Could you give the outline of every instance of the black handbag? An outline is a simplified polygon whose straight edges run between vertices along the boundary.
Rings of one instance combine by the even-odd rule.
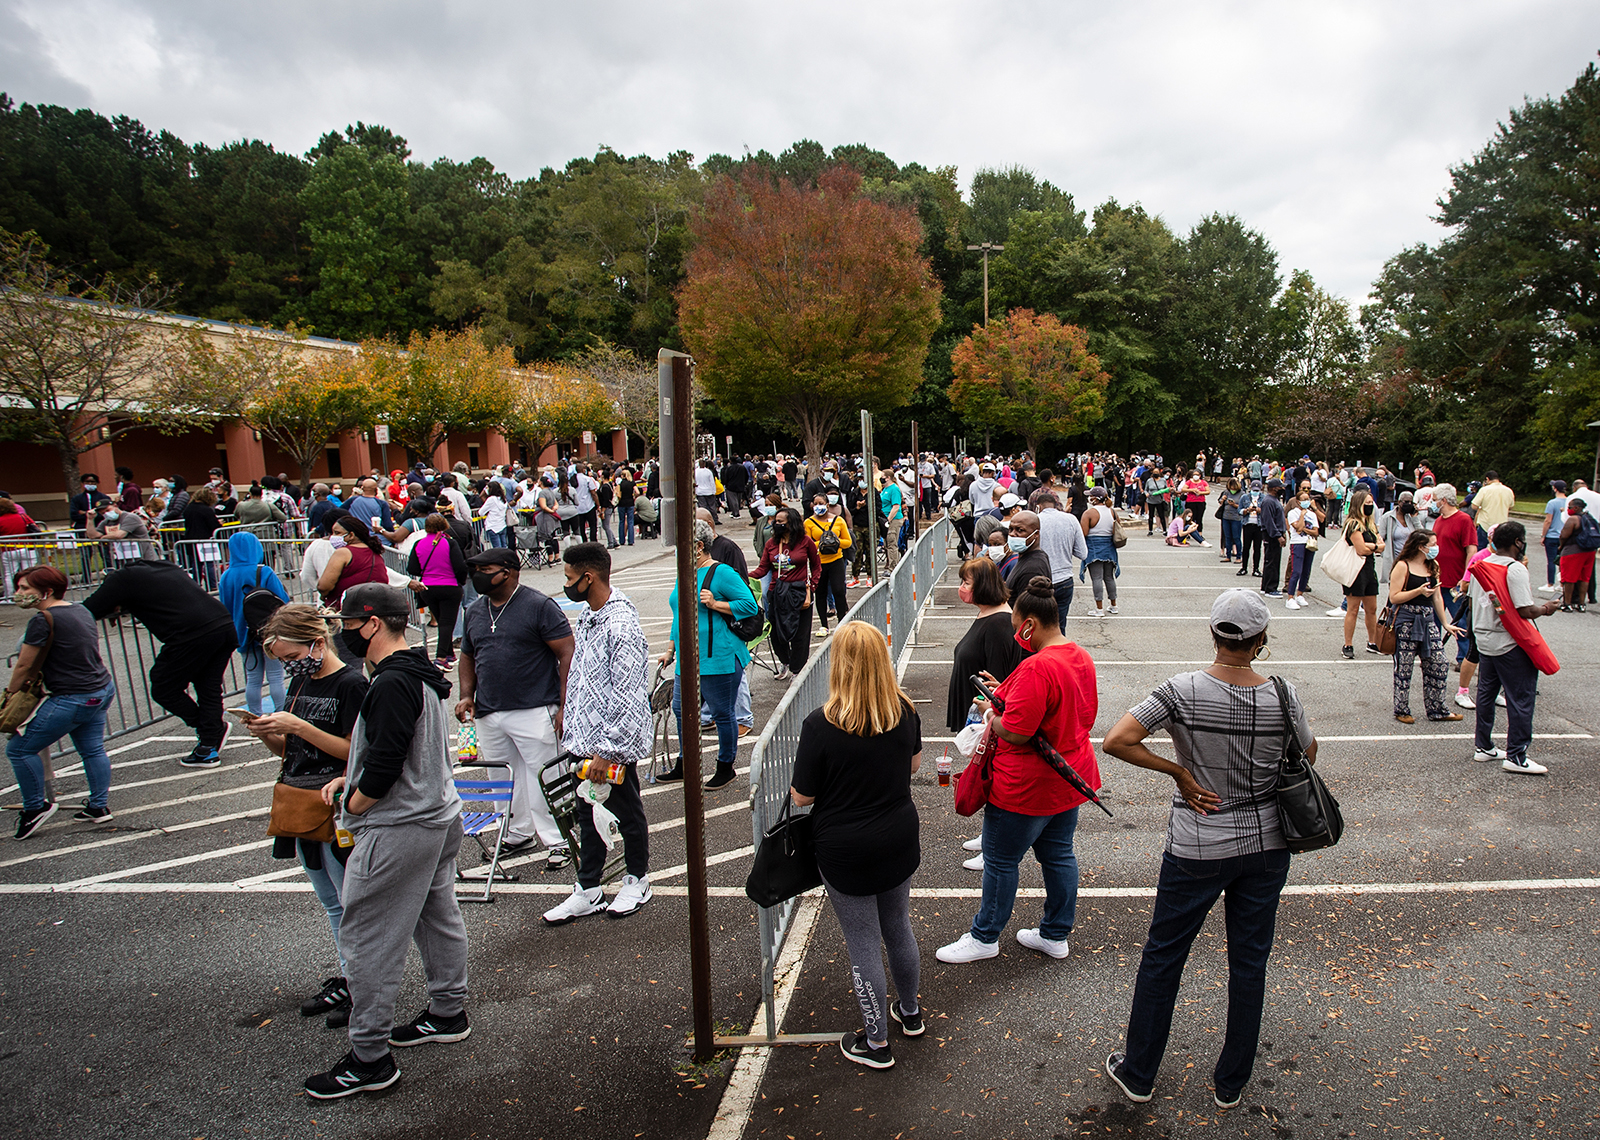
[[[745,886],[746,896],[761,907],[770,908],[822,884],[822,878],[817,866],[812,836],[813,821],[809,814],[795,815],[792,811],[792,800],[785,794],[784,804],[777,821],[766,831],[756,852]]]
[[[1289,851],[1297,854],[1334,846],[1342,835],[1344,823],[1338,804],[1313,766],[1307,761],[1294,730],[1283,679],[1275,676],[1271,679],[1277,691],[1285,723],[1285,752],[1280,764],[1275,795],[1283,834]]]
[[[758,639],[765,630],[766,617],[758,599],[754,599],[757,603],[757,612],[745,618],[735,619],[731,615],[724,618],[727,625],[742,641],[749,642]],[[723,564],[719,563],[713,567],[706,581],[709,586],[717,571]],[[746,581],[746,589],[750,588]]]

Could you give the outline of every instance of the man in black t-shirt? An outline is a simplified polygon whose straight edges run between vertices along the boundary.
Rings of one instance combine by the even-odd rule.
[[[1048,555],[1038,548],[1040,525],[1039,515],[1032,511],[1020,510],[1011,516],[1008,525],[1008,546],[1020,555],[1007,580],[1008,592],[1013,605],[1035,575],[1052,579],[1051,561]]]
[[[220,751],[230,730],[223,720],[222,679],[238,644],[231,612],[214,597],[200,588],[179,565],[159,559],[136,559],[108,573],[100,588],[82,603],[98,620],[119,612],[132,616],[162,644],[149,670],[150,697],[196,732],[197,745],[179,764],[187,767],[213,768],[221,765]]]

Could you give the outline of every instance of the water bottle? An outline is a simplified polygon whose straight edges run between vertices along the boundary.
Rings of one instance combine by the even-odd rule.
[[[461,723],[458,735],[458,763],[463,766],[475,765],[479,758],[478,741],[475,722],[470,720]]]

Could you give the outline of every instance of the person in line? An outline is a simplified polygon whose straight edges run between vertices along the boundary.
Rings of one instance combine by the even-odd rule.
[[[325,604],[336,609],[341,603],[343,592],[352,585],[364,583],[388,584],[388,574],[381,541],[356,514],[344,514],[334,517],[330,528],[332,553],[317,578],[317,588]]]
[[[1402,492],[1397,498],[1393,507],[1381,515],[1378,524],[1383,553],[1380,565],[1380,583],[1387,583],[1391,578],[1394,566],[1410,535],[1419,525],[1415,501],[1411,492]]]
[[[1009,551],[1018,559],[1006,575],[1010,603],[1014,610],[1019,597],[1035,577],[1053,579],[1052,564],[1048,555],[1039,548],[1041,528],[1041,516],[1032,511],[1019,510],[1009,520],[1006,544]],[[1052,579],[1052,598],[1054,598],[1054,584]]]
[[[1114,512],[1104,488],[1098,485],[1089,493],[1089,505],[1084,514],[1082,524],[1087,550],[1079,574],[1080,582],[1086,573],[1091,581],[1097,616],[1118,614],[1116,580],[1120,573],[1120,561],[1113,540]],[[1107,596],[1110,602],[1109,609],[1104,608]]]
[[[1363,562],[1355,580],[1350,585],[1342,587],[1347,606],[1344,616],[1344,644],[1340,653],[1346,661],[1354,658],[1353,637],[1358,615],[1364,609],[1367,635],[1366,652],[1376,654],[1378,584],[1375,557],[1381,550],[1376,524],[1376,504],[1363,488],[1352,493],[1349,502],[1349,517],[1343,526],[1340,540],[1353,546]]]
[[[696,466],[694,474],[694,492],[698,506],[710,512],[714,522],[719,516],[721,500],[717,490],[718,480],[709,460],[701,459]],[[791,498],[796,496],[791,490]]]
[[[517,553],[508,549],[490,548],[468,558],[473,584],[480,597],[466,612],[463,636],[457,661],[459,692],[454,712],[459,722],[475,721],[481,759],[507,764],[514,786],[501,844],[502,853],[518,853],[542,842],[547,850],[545,871],[560,870],[572,860],[569,845],[552,814],[539,776],[546,764],[558,757],[574,641],[569,621],[555,601],[535,588],[521,585]]]
[[[1208,546],[1201,534],[1199,522],[1191,509],[1184,509],[1180,515],[1176,515],[1168,526],[1166,539],[1167,545],[1180,546],[1193,545],[1203,547]]]
[[[285,701],[284,672],[281,661],[265,652],[256,632],[250,629],[244,599],[259,590],[268,591],[285,604],[291,600],[289,593],[272,568],[266,565],[264,549],[257,535],[249,531],[236,531],[228,539],[229,567],[222,575],[218,587],[218,599],[229,609],[245,671],[245,696],[247,711],[259,717],[263,707],[263,687],[268,688],[274,711],[283,710]]]
[[[590,914],[604,912],[609,919],[629,916],[650,900],[648,825],[641,797],[636,764],[651,754],[653,730],[648,698],[649,651],[634,602],[610,584],[611,560],[608,549],[595,542],[575,545],[563,552],[566,597],[585,603],[575,624],[575,642],[568,682],[569,714],[564,718],[562,746],[573,757],[591,759],[600,770],[588,776],[595,788],[607,787],[603,804],[617,819],[623,843],[626,872],[616,895],[607,905],[601,885],[608,848],[594,826],[591,799],[579,794],[576,808],[581,838],[577,879],[572,895],[542,916],[547,925],[563,925]],[[609,784],[605,769],[613,764],[622,766],[621,781]]]
[[[496,480],[489,480],[485,487],[485,496],[482,508],[485,544],[491,548],[509,548],[509,538],[508,508],[503,487]]]
[[[1144,482],[1147,501],[1147,537],[1152,536],[1158,523],[1165,535],[1169,520],[1169,500],[1172,490],[1170,483],[1164,470],[1155,467]]]
[[[1173,676],[1117,722],[1104,740],[1104,752],[1131,765],[1171,776],[1175,784],[1150,931],[1142,952],[1123,1049],[1108,1055],[1104,1071],[1132,1102],[1149,1102],[1168,1039],[1183,971],[1193,943],[1218,897],[1225,896],[1229,982],[1226,1034],[1213,1074],[1214,1101],[1220,1109],[1236,1107],[1252,1074],[1260,1034],[1267,964],[1273,942],[1278,904],[1291,860],[1272,799],[1281,759],[1292,738],[1314,764],[1318,747],[1294,687],[1284,684],[1288,718],[1275,684],[1252,667],[1267,641],[1270,612],[1264,599],[1254,591],[1234,588],[1221,594],[1210,609],[1214,662],[1207,670]],[[1155,754],[1144,741],[1161,729],[1170,734],[1175,760]],[[1254,725],[1251,732],[1224,731],[1212,726]]]
[[[1073,565],[1085,563],[1088,558],[1088,548],[1083,527],[1079,519],[1069,512],[1063,511],[1057,494],[1045,486],[1030,495],[1027,505],[1039,518],[1039,533],[1038,547],[1049,559],[1052,581],[1063,633],[1073,597],[1074,587]]]
[[[183,511],[182,548],[191,574],[208,592],[217,589],[219,563],[221,558],[220,546],[212,539],[222,525],[216,509],[219,500],[216,490],[209,486],[202,486],[195,491]]]
[[[1197,536],[1203,540],[1203,528],[1210,485],[1205,476],[1203,462],[1192,471],[1190,478],[1183,484],[1183,492],[1185,499],[1185,511],[1192,518]]]
[[[946,725],[952,733],[959,733],[969,724],[981,719],[987,707],[970,678],[984,673],[1004,682],[1022,660],[1023,654],[1012,627],[1012,614],[1002,574],[993,559],[979,556],[961,564],[958,596],[962,602],[976,607],[979,615],[954,649],[952,671],[948,689]],[[982,842],[981,837],[965,841],[964,850],[976,853],[963,860],[965,870],[983,870]]]
[[[136,619],[162,645],[149,669],[150,697],[195,732],[197,743],[190,753],[179,760],[180,766],[210,769],[221,765],[220,753],[231,728],[224,722],[223,677],[237,648],[237,634],[232,615],[225,605],[199,587],[180,565],[160,559],[138,559],[109,572],[96,592],[84,600],[83,606],[99,621],[120,613]]]
[[[1257,478],[1251,480],[1249,488],[1241,490],[1237,498],[1237,508],[1241,526],[1240,567],[1236,576],[1254,575],[1260,578],[1262,565],[1261,502],[1263,496],[1261,480]]]
[[[1499,523],[1490,536],[1491,551],[1481,562],[1504,573],[1505,588],[1496,596],[1473,574],[1469,586],[1472,638],[1480,660],[1476,699],[1475,762],[1499,760],[1504,771],[1521,774],[1547,774],[1548,768],[1528,757],[1539,672],[1527,652],[1516,641],[1501,620],[1500,607],[1513,608],[1528,621],[1557,612],[1561,604],[1554,599],[1535,604],[1526,559],[1526,529],[1517,521]],[[1506,749],[1496,747],[1492,740],[1497,697],[1504,691],[1507,714]]]
[[[1282,551],[1288,545],[1285,507],[1279,497],[1283,494],[1283,483],[1274,477],[1266,483],[1266,492],[1259,501],[1260,535],[1263,547],[1261,592],[1268,598],[1281,598],[1285,596],[1279,585]]]
[[[841,622],[850,609],[846,594],[845,553],[853,545],[848,522],[837,514],[830,514],[828,498],[838,499],[837,493],[814,496],[810,517],[804,520],[805,533],[817,548],[821,570],[815,593],[815,614],[818,625],[816,637],[827,638],[830,601],[835,618]]]
[[[1586,518],[1584,502],[1575,497],[1567,502],[1567,512],[1559,530],[1558,545],[1562,597],[1560,603],[1560,612],[1586,613],[1585,592],[1593,577],[1596,557],[1596,550],[1584,548],[1579,541]]]
[[[1430,721],[1462,720],[1462,714],[1450,710],[1446,702],[1449,669],[1444,655],[1444,636],[1466,637],[1466,630],[1452,623],[1438,584],[1438,546],[1430,530],[1420,529],[1410,531],[1389,578],[1389,600],[1396,607],[1392,626],[1396,637],[1394,660],[1394,714],[1397,722],[1413,724],[1409,696],[1414,661],[1420,660],[1423,677],[1425,712]]]
[[[1471,517],[1457,506],[1458,492],[1452,484],[1442,483],[1434,487],[1433,510],[1438,513],[1431,527],[1440,548],[1439,562],[1441,591],[1457,625],[1468,624],[1470,610],[1465,570],[1479,549],[1475,525]],[[1470,696],[1471,683],[1476,666],[1466,661],[1470,639],[1457,639],[1456,666],[1460,673],[1454,704],[1465,709],[1476,708]]]
[[[315,606],[293,602],[277,609],[264,623],[262,643],[264,651],[280,663],[291,680],[285,708],[247,721],[247,730],[283,761],[277,781],[295,789],[320,790],[344,774],[349,757],[351,736],[369,685],[361,669],[344,664],[331,649],[327,623]],[[271,853],[274,859],[298,858],[329,923],[340,968],[339,974],[325,979],[320,991],[299,1004],[302,1017],[326,1016],[329,1028],[348,1026],[350,1001],[347,970],[339,948],[344,870],[350,851],[334,843],[277,836]]]
[[[634,475],[630,469],[625,466],[619,470],[616,486],[616,506],[618,522],[617,540],[619,545],[635,546],[636,525],[635,520],[635,502],[637,491]]]
[[[992,710],[985,714],[998,738],[990,798],[983,817],[983,900],[968,932],[936,953],[941,962],[964,963],[998,956],[998,938],[1011,917],[1016,895],[1020,859],[1031,848],[1042,869],[1046,895],[1041,925],[1016,931],[1017,943],[1056,959],[1065,959],[1075,921],[1079,873],[1073,840],[1083,796],[1038,754],[1030,741],[1042,733],[1093,789],[1101,783],[1089,735],[1098,707],[1094,664],[1086,652],[1062,635],[1049,575],[1038,575],[1012,598],[1014,633],[1026,655],[1009,678],[993,690],[1006,708],[997,719]]]
[[[1221,562],[1232,562],[1236,554],[1243,561],[1242,530],[1242,518],[1239,511],[1239,498],[1242,493],[1240,481],[1236,478],[1229,478],[1224,488],[1218,492],[1218,504],[1222,513],[1221,522],[1223,556]]]
[[[235,513],[235,520],[242,525],[251,527],[257,537],[274,538],[283,536],[283,526],[289,518],[284,511],[264,497],[264,487],[258,483],[252,483],[247,492],[246,499],[240,503]]]
[[[1308,485],[1302,487],[1298,498],[1286,516],[1290,546],[1290,570],[1284,586],[1286,609],[1304,608],[1310,605],[1305,596],[1310,587],[1310,574],[1315,552],[1315,543],[1323,520],[1321,511],[1315,504]]]
[[[772,516],[772,536],[767,542],[754,575],[757,579],[773,575],[767,593],[772,645],[781,668],[776,680],[784,680],[799,674],[808,659],[811,631],[813,591],[821,578],[820,554],[816,545],[805,533],[797,510],[784,506]]]
[[[715,537],[710,548],[712,558],[737,572],[741,581],[749,582],[747,559],[739,544],[718,532],[719,528],[712,519],[710,513],[702,508],[696,508],[696,518],[711,526]],[[735,702],[735,719],[739,737],[744,737],[752,731],[754,723],[749,681],[748,667],[741,674]],[[710,706],[703,696],[700,715],[702,729],[713,729],[714,721]]]
[[[85,525],[85,537],[88,542],[109,541],[112,565],[121,565],[136,558],[152,558],[157,556],[147,522],[139,513],[122,510],[119,505],[113,504],[88,515]]]
[[[710,524],[697,518],[694,526],[697,590],[695,605],[701,696],[712,712],[719,743],[715,772],[704,786],[713,791],[733,781],[737,748],[734,708],[741,677],[750,662],[749,650],[728,623],[755,615],[758,607],[746,580],[729,571],[710,554],[715,535]],[[657,778],[659,782],[685,779],[683,756],[681,665],[679,658],[681,607],[676,585],[667,598],[672,611],[671,646],[659,661],[676,666],[672,704],[680,741],[680,757],[672,770]],[[697,756],[693,776],[698,779],[700,763]],[[775,580],[773,587],[776,594],[781,583]]]
[[[1551,497],[1546,503],[1540,529],[1541,543],[1544,549],[1547,565],[1547,583],[1539,588],[1539,592],[1552,594],[1565,593],[1559,585],[1559,575],[1561,534],[1567,517],[1567,485],[1565,481],[1557,479],[1550,482]]]
[[[408,648],[405,633],[411,606],[404,591],[378,584],[359,584],[344,593],[340,613],[344,642],[372,667],[372,677],[352,730],[346,775],[323,785],[324,803],[339,803],[338,824],[354,838],[343,877],[339,944],[351,993],[350,1050],[330,1069],[307,1078],[303,1087],[313,1099],[333,1099],[390,1087],[401,1076],[390,1048],[462,1041],[471,1033],[466,1011],[468,938],[455,891],[456,862],[463,835],[460,799],[454,788],[446,706],[451,686],[431,663],[423,647]],[[420,952],[427,981],[428,1005],[409,1025],[394,1026],[394,1009],[412,940]]]
[[[18,692],[34,679],[41,679],[47,693],[21,731],[7,740],[6,751],[23,798],[15,838],[20,841],[31,837],[59,810],[49,793],[43,755],[61,736],[71,736],[89,785],[89,797],[73,817],[73,822],[106,823],[114,818],[108,802],[111,772],[104,742],[106,712],[116,695],[114,680],[99,655],[99,626],[89,609],[65,599],[69,579],[59,570],[49,566],[36,566],[16,572],[11,582],[14,603],[24,611],[34,611],[27,622],[5,693]]]
[[[449,521],[440,513],[431,513],[424,520],[425,534],[414,543],[408,556],[407,572],[410,576],[407,587],[416,594],[419,606],[427,606],[437,623],[435,665],[444,671],[456,666],[455,634],[463,596],[463,588],[469,574],[466,557],[452,533]]]
[[[853,621],[840,628],[830,652],[828,701],[807,716],[800,729],[790,795],[796,807],[812,806],[813,835],[818,868],[847,943],[854,991],[863,1017],[863,1029],[844,1033],[839,1046],[848,1060],[880,1070],[895,1064],[888,1040],[889,1018],[899,1023],[905,1037],[921,1036],[926,1030],[918,999],[921,963],[909,916],[911,879],[920,864],[919,821],[909,785],[922,760],[921,719],[897,681],[883,634],[867,622]],[[898,1000],[890,1004],[883,963],[886,950]]]

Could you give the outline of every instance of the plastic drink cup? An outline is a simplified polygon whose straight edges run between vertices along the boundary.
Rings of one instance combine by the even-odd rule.
[[[951,761],[947,747],[937,761],[938,782],[940,786],[948,786],[951,781]]]

